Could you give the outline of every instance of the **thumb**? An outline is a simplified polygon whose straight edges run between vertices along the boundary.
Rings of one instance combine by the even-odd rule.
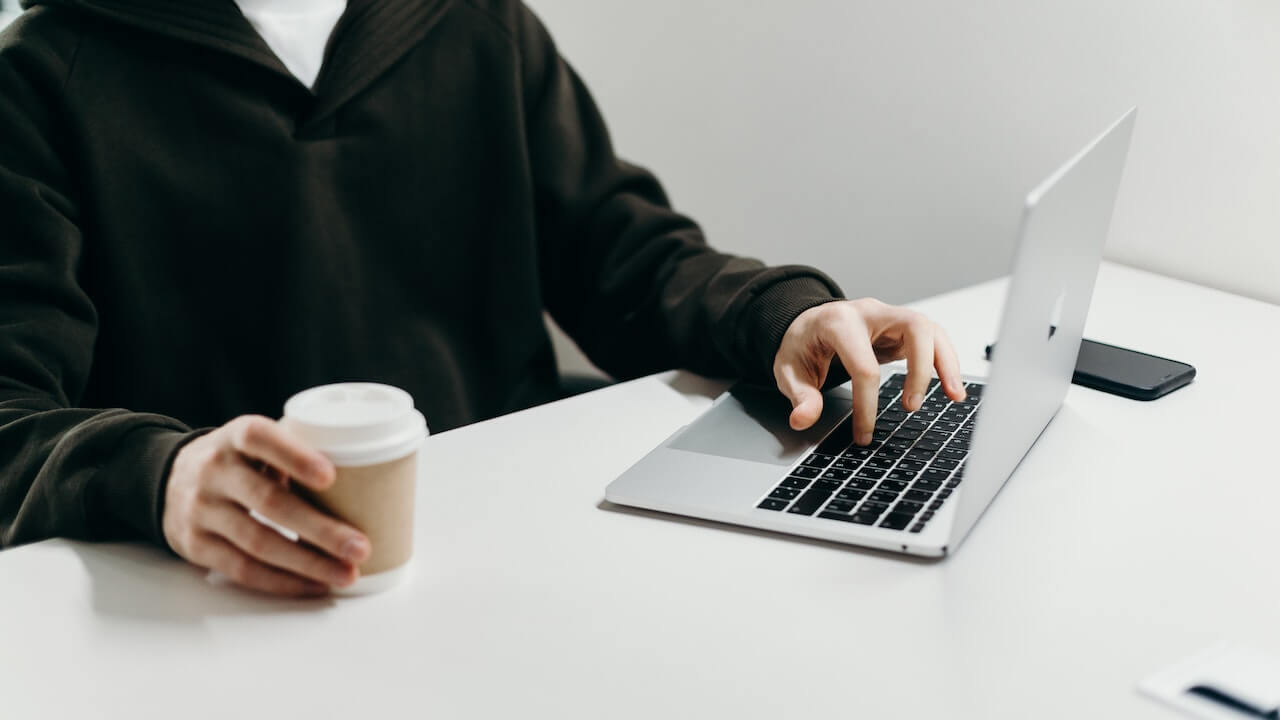
[[[823,407],[823,396],[818,386],[822,381],[796,372],[794,366],[786,365],[779,370],[778,385],[782,393],[789,398],[793,406],[789,420],[791,429],[804,430],[815,424],[821,415]]]

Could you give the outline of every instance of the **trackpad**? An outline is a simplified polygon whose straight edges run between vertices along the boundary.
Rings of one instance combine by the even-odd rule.
[[[797,432],[788,427],[791,404],[777,389],[739,383],[730,389],[730,393],[669,443],[670,448],[778,465],[791,465],[804,452],[819,441],[851,411],[851,401],[847,389],[839,388],[825,393],[823,412],[818,422],[807,430]]]

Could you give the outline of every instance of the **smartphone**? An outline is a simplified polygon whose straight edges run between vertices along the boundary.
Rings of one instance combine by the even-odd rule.
[[[1074,384],[1133,399],[1148,401],[1156,399],[1190,383],[1196,374],[1195,368],[1188,364],[1115,346],[1084,339],[1078,355],[1073,380]],[[994,345],[987,345],[986,356],[990,361]]]

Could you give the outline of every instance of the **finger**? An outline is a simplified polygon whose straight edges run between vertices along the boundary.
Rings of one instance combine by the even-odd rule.
[[[859,318],[845,321],[829,328],[827,341],[834,349],[851,378],[853,394],[853,429],[855,442],[860,445],[867,445],[871,442],[877,411],[877,404],[880,381],[879,365],[870,342],[869,332],[864,322]]]
[[[338,560],[289,540],[274,530],[253,519],[244,509],[231,503],[223,502],[210,506],[202,516],[202,524],[205,529],[227,540],[254,559],[268,565],[323,584],[345,587],[354,582],[358,576],[355,566]]]
[[[198,564],[220,572],[234,582],[245,587],[276,595],[296,597],[318,597],[329,593],[329,586],[279,569],[270,567],[256,560],[224,539],[211,533],[204,533],[197,545],[198,550],[192,560]]]
[[[795,430],[803,430],[812,426],[821,416],[823,401],[820,387],[825,380],[826,369],[823,369],[821,378],[813,378],[812,373],[797,368],[795,363],[785,362],[779,366],[776,378],[780,391],[792,401],[793,409],[790,418],[790,427]]]
[[[911,413],[919,410],[928,391],[935,357],[933,331],[933,323],[916,313],[905,311],[908,315],[899,322],[905,323],[903,327],[903,342],[907,364],[907,373],[902,393],[902,406]]]
[[[254,510],[276,523],[291,530],[324,552],[353,564],[358,564],[367,558],[371,550],[371,545],[367,537],[359,530],[330,516],[291,492],[281,484],[256,472],[247,464],[241,464],[225,474],[223,486],[226,496],[246,509]]]
[[[334,483],[335,470],[331,462],[322,454],[310,448],[274,421],[266,417],[249,416],[237,420],[230,435],[232,447],[249,458],[262,461],[313,489],[324,490]]]
[[[942,327],[934,324],[934,366],[937,370],[939,378],[945,392],[950,399],[957,402],[963,401],[967,396],[962,378],[957,354],[946,332]]]

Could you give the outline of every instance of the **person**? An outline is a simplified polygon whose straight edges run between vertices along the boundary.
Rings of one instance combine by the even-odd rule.
[[[376,380],[408,389],[436,433],[557,398],[560,383],[542,312],[547,311],[599,367],[621,380],[673,367],[773,383],[792,401],[791,426],[807,428],[820,416],[823,385],[853,377],[856,442],[870,442],[881,361],[907,359],[905,406],[917,408],[935,367],[948,397],[964,398],[955,354],[943,330],[922,315],[868,298],[847,301],[827,275],[803,266],[770,267],[711,249],[694,221],[674,211],[654,175],[617,157],[590,94],[529,8],[513,0],[25,0],[26,12],[0,36],[0,224],[0,546],[55,537],[148,540],[250,588],[286,595],[312,595],[354,582],[368,538],[288,492],[289,481],[322,490],[335,480],[332,465],[269,419],[296,390],[338,380]],[[253,509],[300,533],[294,543],[253,520]]]

